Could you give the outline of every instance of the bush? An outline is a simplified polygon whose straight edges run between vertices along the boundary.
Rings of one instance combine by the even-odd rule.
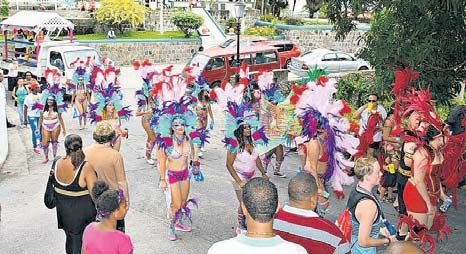
[[[267,22],[275,23],[276,21],[275,17],[271,14],[264,14],[266,15],[261,15],[259,18],[259,20]]]
[[[234,18],[228,18],[225,22],[225,26],[227,34],[228,33],[230,28],[232,28],[236,29],[237,23],[236,19]]]
[[[285,24],[288,25],[302,25],[304,24],[302,19],[298,18],[286,17],[284,19]]]
[[[257,26],[255,27],[247,28],[244,33],[246,35],[265,36],[275,36],[276,34],[276,29],[277,28],[273,27]]]
[[[3,17],[8,17],[9,13],[9,9],[8,4],[9,4],[7,0],[1,0],[0,5],[1,5],[0,8],[0,15]]]
[[[174,14],[173,14],[170,20],[173,24],[177,26],[180,30],[184,32],[186,38],[189,38],[192,34],[193,31],[197,29],[201,26],[203,22],[203,18],[200,16],[191,12],[179,12]]]

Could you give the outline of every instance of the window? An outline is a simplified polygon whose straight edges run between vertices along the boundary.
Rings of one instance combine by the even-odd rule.
[[[338,53],[338,60],[341,61],[353,61],[353,58],[349,55],[341,53]]]
[[[322,59],[322,61],[336,61],[337,59],[337,57],[335,53],[331,53],[324,55]]]
[[[293,44],[285,44],[284,46],[284,50],[287,51],[289,51],[293,49]]]
[[[204,68],[207,64],[209,61],[210,57],[199,53],[196,53],[187,65],[188,66],[198,65],[200,69],[204,69]]]
[[[240,65],[236,59],[236,55],[233,55],[229,57],[229,63],[230,67],[238,67]],[[250,54],[241,54],[240,57],[240,62],[246,61],[246,63],[250,65],[251,63],[251,61]]]
[[[257,64],[263,64],[268,63],[277,62],[277,57],[275,53],[276,52],[261,52],[253,54],[254,63]]]
[[[286,51],[285,45],[274,45],[274,47],[276,47],[278,52],[282,52]]]
[[[220,68],[224,66],[225,65],[225,61],[223,57],[217,57],[210,60],[207,66],[207,69],[211,69],[209,70]]]
[[[50,54],[50,64],[53,66],[57,67],[60,71],[64,71],[64,64],[63,59],[60,53],[58,52],[51,51]]]

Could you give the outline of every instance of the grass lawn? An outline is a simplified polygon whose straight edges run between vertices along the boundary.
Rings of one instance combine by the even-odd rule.
[[[184,32],[178,31],[167,31],[162,35],[157,31],[130,31],[122,34],[116,34],[117,39],[160,39],[181,38],[185,38]],[[106,33],[99,33],[95,34],[75,35],[75,40],[101,40],[106,39]],[[197,34],[193,34],[190,38],[198,38]]]

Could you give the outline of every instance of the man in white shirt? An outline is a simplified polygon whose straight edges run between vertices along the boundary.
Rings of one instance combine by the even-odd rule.
[[[373,136],[373,143],[369,147],[367,154],[372,155],[374,154],[374,150],[377,152],[379,148],[383,137],[382,132],[383,123],[387,116],[387,113],[383,106],[378,104],[378,100],[379,98],[377,94],[371,93],[368,97],[368,103],[362,106],[355,112],[354,117],[356,119],[360,119],[359,135],[362,135],[367,128],[367,124],[369,119],[372,114],[379,114],[382,120],[377,123],[376,131]]]
[[[14,87],[16,86],[18,73],[17,67],[18,69],[18,64],[16,58],[13,58],[11,63],[8,66],[8,89],[9,91],[13,91]]]
[[[243,188],[243,201],[241,205],[247,221],[247,232],[230,239],[215,243],[209,250],[208,254],[275,254],[307,254],[307,252],[302,246],[286,241],[274,233],[273,228],[273,219],[278,207],[278,193],[274,184],[268,180],[264,178],[257,177],[252,179],[245,184]]]
[[[25,97],[24,106],[24,123],[27,127],[28,122],[31,128],[32,138],[33,150],[35,153],[39,153],[39,146],[41,141],[40,126],[38,126],[39,123],[40,113],[39,109],[33,109],[35,104],[39,102],[40,96],[39,92],[40,90],[38,83],[33,83],[28,87],[32,92]]]

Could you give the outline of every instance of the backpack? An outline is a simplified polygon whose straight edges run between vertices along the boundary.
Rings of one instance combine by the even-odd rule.
[[[381,217],[384,218],[383,212],[377,201],[371,196],[356,190],[357,186],[356,186],[351,193],[347,204],[347,208],[344,209],[337,218],[335,222],[336,225],[341,231],[348,242],[351,242],[352,230],[351,214],[350,209],[354,213],[356,207],[359,202],[363,199],[371,199],[376,203],[378,211],[377,220]]]

